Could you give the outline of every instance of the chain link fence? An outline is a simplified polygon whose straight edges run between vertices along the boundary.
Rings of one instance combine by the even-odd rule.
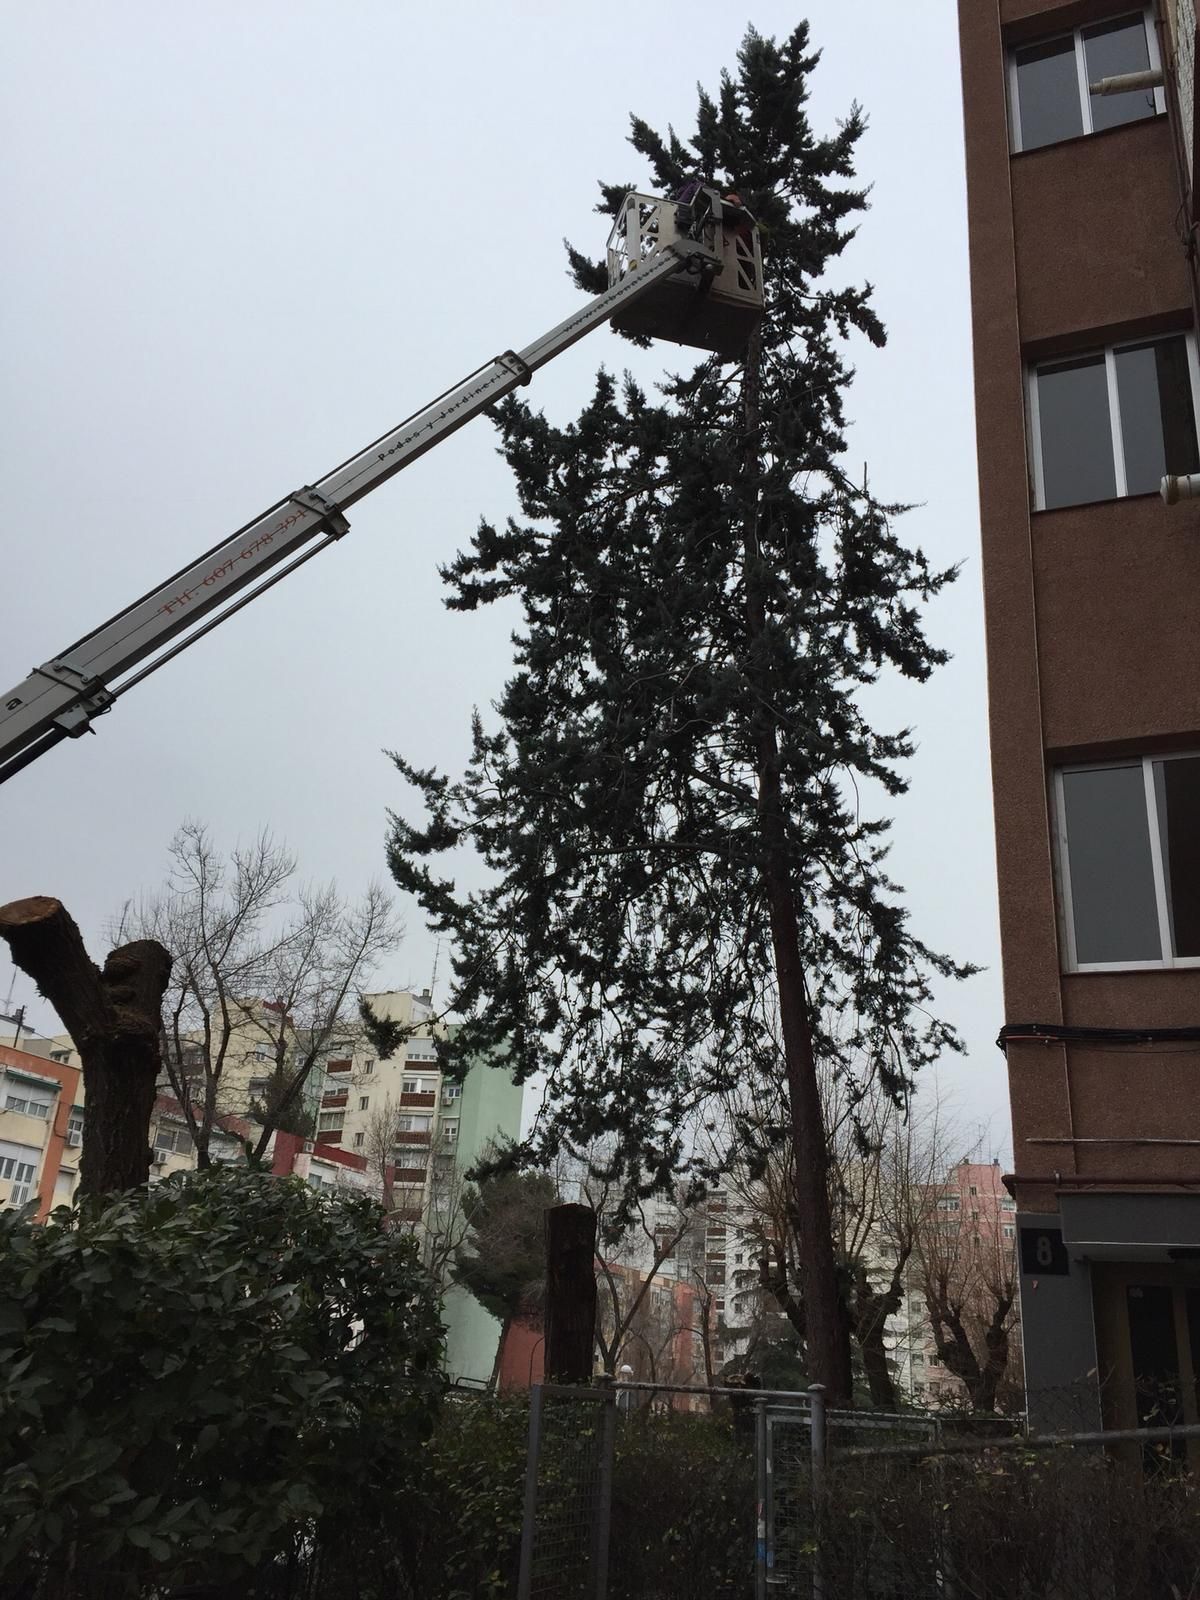
[[[542,1384],[532,1390],[518,1594],[518,1600],[606,1600],[616,1396],[611,1390]]]
[[[894,1414],[826,1409],[820,1388],[796,1394],[612,1385],[534,1390],[530,1424],[519,1600],[776,1600],[1088,1600],[1200,1600],[1200,1427],[1175,1425],[1124,1430],[1080,1429],[1079,1417],[1100,1416],[1094,1390],[1043,1392],[1024,1417],[913,1411]]]

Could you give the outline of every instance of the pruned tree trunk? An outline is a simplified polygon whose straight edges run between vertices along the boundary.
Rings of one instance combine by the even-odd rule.
[[[561,1204],[546,1211],[545,1371],[548,1382],[587,1383],[591,1377],[597,1312],[597,1295],[593,1264],[596,1241],[596,1214],[590,1207],[578,1204]]]
[[[900,1308],[901,1293],[897,1278],[893,1278],[887,1290],[881,1293],[871,1286],[865,1263],[859,1261],[855,1267],[854,1333],[860,1352],[872,1406],[876,1409],[891,1412],[897,1410],[898,1400],[895,1381],[886,1349],[885,1337],[888,1319]]]
[[[85,1116],[80,1195],[103,1195],[145,1185],[150,1170],[149,1125],[161,1063],[161,1007],[173,960],[156,940],[137,941],[112,950],[100,971],[89,957],[77,925],[56,898],[37,896],[0,906],[0,935],[7,940],[14,963],[31,978],[58,1014],[81,1056],[85,1094]]]
[[[852,1277],[853,1297],[853,1332],[860,1351],[872,1406],[877,1410],[894,1411],[898,1408],[898,1393],[893,1369],[889,1361],[885,1339],[888,1321],[899,1311],[903,1302],[904,1276],[910,1253],[907,1245],[900,1245],[898,1256],[885,1288],[879,1289],[872,1284],[866,1260],[861,1255],[854,1264]]]

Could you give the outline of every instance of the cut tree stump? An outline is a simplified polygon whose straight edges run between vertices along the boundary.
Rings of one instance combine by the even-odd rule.
[[[597,1303],[594,1260],[597,1231],[596,1214],[591,1208],[580,1204],[561,1204],[546,1211],[546,1277],[544,1367],[547,1382],[587,1384],[592,1375]]]
[[[137,941],[112,950],[101,971],[90,959],[77,925],[58,899],[39,895],[0,906],[0,936],[7,940],[14,963],[31,978],[59,1016],[81,1056],[85,1094],[85,1118],[81,1165],[80,1195],[101,1195],[146,1185],[150,1171],[149,1125],[161,1063],[161,1005],[173,962],[169,953],[157,941]]]

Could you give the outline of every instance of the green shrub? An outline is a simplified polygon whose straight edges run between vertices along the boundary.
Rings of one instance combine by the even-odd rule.
[[[620,1420],[614,1468],[612,1533],[610,1543],[610,1600],[687,1600],[702,1595],[708,1600],[743,1600],[752,1588],[755,1522],[755,1467],[753,1439],[735,1435],[728,1416],[640,1411]]]
[[[269,1593],[276,1579],[346,1517],[367,1522],[397,1493],[399,1478],[433,1428],[442,1330],[413,1242],[385,1232],[377,1205],[361,1196],[321,1197],[298,1181],[221,1168],[173,1179],[147,1194],[132,1194],[33,1226],[28,1213],[0,1212],[0,1593],[165,1594],[182,1584],[236,1584],[240,1594]]]

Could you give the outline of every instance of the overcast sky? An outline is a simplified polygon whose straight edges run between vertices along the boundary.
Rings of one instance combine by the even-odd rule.
[[[596,180],[648,182],[626,139],[629,112],[691,131],[697,81],[714,88],[748,24],[783,37],[800,13],[772,0],[741,16],[724,3],[611,0],[599,10],[561,3],[391,0],[209,0],[186,7],[147,0],[59,1],[7,8],[0,86],[7,247],[3,262],[5,490],[0,692],[293,488],[315,479],[499,350],[525,345],[580,303],[564,269],[563,236],[600,255],[607,227],[593,212]],[[93,737],[61,746],[0,790],[0,900],[43,892],[63,899],[99,956],[107,922],[125,900],[161,882],[170,835],[185,816],[205,818],[226,845],[267,823],[299,853],[305,873],[354,892],[382,873],[386,808],[406,799],[384,748],[456,772],[467,750],[470,711],[495,699],[508,669],[511,615],[446,613],[435,568],[468,540],[479,517],[503,518],[515,501],[488,422],[480,419],[353,510],[351,535],[122,700]],[[932,608],[930,632],[955,658],[929,687],[889,685],[874,698],[878,717],[918,728],[911,794],[896,808],[894,868],[924,939],[990,970],[942,996],[970,1051],[940,1074],[966,1119],[988,1123],[997,1150],[1009,1145],[1003,1062],[992,1041],[1002,1020],[987,748],[957,41],[951,1],[812,0],[807,11],[823,60],[813,80],[812,119],[826,132],[857,98],[871,118],[859,155],[874,198],[843,270],[872,284],[891,338],[885,351],[858,348],[849,462],[885,498],[917,503],[906,530],[938,563],[963,562],[962,579]],[[538,375],[530,398],[563,422],[584,404],[597,365],[632,366],[644,380],[685,360],[672,346],[643,353],[601,330]],[[407,938],[376,986],[425,986],[435,948],[410,905]],[[20,974],[12,995],[44,1030],[55,1022]],[[13,972],[0,961],[0,1011]]]

